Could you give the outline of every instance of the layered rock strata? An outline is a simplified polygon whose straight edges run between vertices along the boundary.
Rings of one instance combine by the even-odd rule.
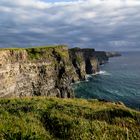
[[[70,98],[75,97],[71,87],[71,83],[81,80],[85,79],[86,74],[91,74],[99,71],[99,65],[104,62],[105,62],[109,59],[105,54],[105,52],[97,52],[93,49],[80,49],[78,48],[70,49],[66,46],[56,46],[52,47],[45,47],[22,49],[0,49],[0,97],[12,97],[35,96],[52,96],[64,98]]]

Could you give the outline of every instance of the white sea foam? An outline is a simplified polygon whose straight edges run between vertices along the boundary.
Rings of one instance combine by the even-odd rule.
[[[89,82],[89,80],[87,79],[84,81]]]
[[[87,74],[85,77],[85,79],[92,78],[92,75]]]
[[[98,72],[97,72],[94,74],[92,75],[109,75],[111,74],[106,71],[100,71]]]
[[[96,72],[95,74],[88,74],[85,76],[85,80],[83,81],[76,81],[76,82],[71,84],[71,85],[76,84],[82,83],[85,82],[89,82],[90,80],[89,79],[94,77],[92,76],[99,75],[109,75],[111,74],[105,71],[98,71],[100,72]]]

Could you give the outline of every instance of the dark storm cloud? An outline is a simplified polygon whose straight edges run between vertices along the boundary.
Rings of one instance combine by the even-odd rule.
[[[135,0],[120,0],[112,2],[111,0],[103,0],[105,1],[97,0],[76,1],[72,2],[48,3],[44,1],[38,0],[26,0],[22,1],[16,0],[1,0],[0,3],[0,47],[20,47],[44,45],[53,44],[67,44],[72,47],[76,46],[83,47],[93,47],[100,50],[140,50],[140,13],[139,15],[140,7],[140,3]]]

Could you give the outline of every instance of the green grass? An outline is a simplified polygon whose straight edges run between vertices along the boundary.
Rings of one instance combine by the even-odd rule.
[[[16,50],[14,51],[18,50],[16,51],[20,50],[24,50],[33,49],[33,48],[37,50],[44,49],[49,50],[47,49],[60,48],[58,49],[66,47],[66,48],[69,46],[65,45],[51,45],[49,46],[40,46],[32,47],[28,47],[24,48],[26,47],[22,48],[18,47],[14,48],[0,48],[0,51],[5,50]]]
[[[124,106],[119,104],[100,102],[96,100],[71,99],[64,99],[41,97],[33,97],[35,98],[11,99],[0,99],[0,139],[4,140],[17,140],[21,139],[40,140],[51,140],[55,139],[68,140],[126,140],[139,140],[140,136],[140,112],[130,109]]]
[[[0,51],[8,51],[19,52],[26,51],[28,55],[30,61],[31,60],[38,60],[47,59],[51,59],[53,56],[52,52],[54,51],[62,58],[68,59],[69,58],[68,49],[67,51],[68,47],[69,46],[63,45],[56,45],[52,46],[40,46],[36,47],[22,48],[0,48]]]
[[[37,60],[38,58],[38,60],[46,58],[44,59],[48,59],[52,57],[52,53],[53,51],[57,52],[60,57],[63,58],[67,58],[68,54],[67,51],[68,53],[67,49],[65,52],[63,49],[68,47],[64,45],[63,45],[59,45],[57,46],[53,46],[39,47],[30,48],[26,48],[26,50],[30,59],[33,60]]]

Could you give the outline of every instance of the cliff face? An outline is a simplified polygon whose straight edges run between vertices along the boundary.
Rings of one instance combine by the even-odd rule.
[[[107,57],[117,57],[121,56],[121,53],[117,52],[106,52]]]
[[[67,46],[59,46],[55,47],[34,48],[22,49],[1,49],[0,52],[0,97],[10,97],[17,96],[15,97],[30,96],[54,96],[64,98],[70,98],[74,96],[73,92],[70,86],[72,82],[79,80],[84,80],[86,74],[91,74],[99,71],[99,67],[100,61],[94,49],[72,49],[68,50]]]
[[[86,73],[87,74],[91,74],[95,73],[99,71],[99,60],[96,56],[95,54],[96,54],[95,50],[93,49],[88,49],[72,48],[74,49],[69,49],[70,59],[75,69],[76,73],[77,74],[79,79],[82,80],[86,79],[85,78]]]

